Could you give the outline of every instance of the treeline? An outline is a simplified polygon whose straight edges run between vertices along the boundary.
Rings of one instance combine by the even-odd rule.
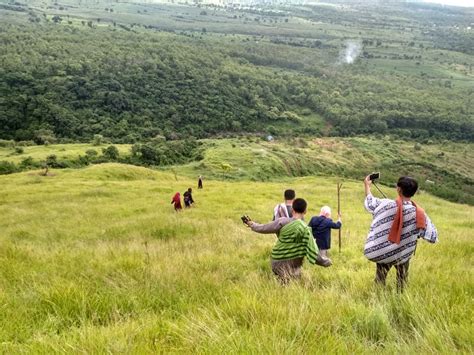
[[[224,134],[268,132],[279,135],[350,135],[370,133],[391,133],[401,136],[421,139],[444,138],[473,141],[474,137],[474,122],[469,98],[462,91],[426,85],[423,81],[394,75],[384,76],[363,72],[363,68],[322,68],[307,64],[307,49],[266,43],[236,43],[193,38],[148,30],[141,32],[52,24],[32,24],[21,26],[6,24],[0,32],[0,117],[0,139],[31,140],[41,144],[41,135],[47,132],[52,140],[90,141],[95,134],[100,134],[117,143],[143,142],[159,135],[171,140],[208,137]],[[314,116],[322,117],[326,125],[319,126],[309,123]]]
[[[121,154],[115,145],[105,145],[96,149],[88,149],[83,155],[67,158],[59,158],[54,154],[50,154],[44,159],[40,160],[36,160],[28,156],[23,159],[18,163],[4,160],[0,162],[0,175],[4,174],[8,174],[35,169],[46,169],[46,173],[49,168],[63,169],[66,168],[79,168],[93,164],[99,164],[109,162],[116,162],[148,167],[153,166],[163,166],[179,164],[185,164],[192,161],[198,161],[203,159],[203,149],[200,142],[193,139],[188,140],[167,142],[161,139],[155,139],[144,144],[138,143],[132,145],[129,154]],[[0,140],[0,146],[12,148],[12,154],[22,154],[24,150],[23,146],[17,145],[13,142]]]

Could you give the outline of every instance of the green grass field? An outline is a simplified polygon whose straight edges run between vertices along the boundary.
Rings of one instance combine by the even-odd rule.
[[[184,165],[159,168],[169,170],[178,176],[185,176],[193,178],[203,174],[206,178],[234,180],[273,181],[277,179],[312,175],[325,176],[338,176],[348,178],[362,179],[369,171],[382,171],[381,184],[392,186],[401,173],[418,178],[422,189],[449,200],[474,205],[474,155],[471,143],[457,143],[445,141],[441,143],[417,144],[419,148],[415,149],[416,142],[396,140],[388,137],[320,138],[278,138],[270,143],[256,137],[225,139],[210,139],[202,140],[204,159]],[[18,164],[30,157],[35,163],[44,162],[49,155],[56,155],[59,162],[73,161],[86,154],[87,150],[94,150],[100,155],[109,144],[94,146],[90,144],[53,144],[55,145],[21,147],[24,152],[18,153],[14,147],[0,147],[0,160]],[[118,144],[121,159],[129,158],[131,145]],[[225,172],[222,165],[226,165],[230,168]]]
[[[238,139],[204,140],[205,153],[203,160],[174,168],[178,175],[193,177],[200,175],[220,179],[248,179],[254,181],[270,181],[282,178],[313,175],[326,176],[337,176],[349,178],[363,179],[369,171],[382,171],[381,183],[392,187],[401,173],[412,176],[418,179],[423,190],[430,191],[441,197],[474,205],[473,164],[474,160],[472,144],[446,142],[435,144],[418,144],[419,149],[415,149],[415,142],[394,140],[387,137],[373,138],[362,137],[338,138],[288,139],[278,139],[272,142],[252,139]],[[231,169],[223,172],[222,163],[230,165]]]
[[[336,178],[311,177],[288,179],[283,183],[240,182],[205,180],[204,190],[195,191],[196,208],[176,214],[170,203],[173,193],[195,185],[196,181],[164,172],[117,164],[102,164],[79,170],[53,170],[54,176],[43,177],[32,171],[0,177],[2,192],[0,197],[0,348],[2,353],[363,353],[472,353],[474,349],[473,325],[473,207],[450,203],[424,193],[415,198],[426,210],[439,230],[440,244],[420,243],[410,267],[410,284],[404,295],[396,295],[394,274],[390,274],[388,287],[384,290],[373,287],[374,265],[364,258],[362,251],[371,216],[363,210],[363,187],[360,181],[344,180],[341,200],[344,226],[342,252],[337,252],[337,233],[333,233],[332,267],[326,269],[305,264],[303,280],[283,289],[271,274],[268,257],[276,236],[253,234],[242,225],[239,216],[245,212],[258,221],[267,221],[284,188],[292,187],[309,202],[309,215],[316,214],[323,203],[336,208]]]
[[[227,177],[235,179],[241,177],[257,179],[266,165],[275,170],[281,175],[300,176],[305,174],[305,166],[309,169],[314,169],[313,173],[324,174],[341,167],[351,170],[360,170],[365,172],[359,177],[363,178],[367,171],[380,168],[391,163],[395,165],[398,160],[433,164],[440,169],[449,170],[469,179],[474,179],[474,154],[473,145],[469,143],[446,142],[434,144],[419,144],[419,150],[414,149],[416,142],[410,141],[394,140],[388,137],[365,137],[345,138],[338,137],[334,138],[291,138],[287,139],[283,138],[269,142],[259,139],[242,138],[238,139],[203,140],[206,153],[203,161],[175,168],[179,171],[191,176],[201,173],[217,177],[221,176],[220,163],[226,162],[235,167]],[[285,158],[288,162],[299,161],[301,166],[299,172],[294,166],[284,165]]]
[[[19,163],[23,160],[29,157],[36,161],[43,161],[50,155],[56,155],[59,160],[72,159],[76,158],[81,155],[84,156],[87,150],[95,150],[98,154],[102,154],[102,150],[111,144],[103,144],[99,146],[95,146],[90,144],[77,143],[79,144],[56,144],[44,146],[45,145],[40,145],[21,147],[23,149],[23,153],[17,153],[14,148],[0,147],[0,161],[3,160],[15,163]],[[127,144],[117,144],[116,146],[122,156],[130,154],[130,149],[131,145]]]

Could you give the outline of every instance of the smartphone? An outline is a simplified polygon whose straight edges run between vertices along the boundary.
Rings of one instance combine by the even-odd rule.
[[[370,180],[372,181],[380,178],[380,172],[378,172],[370,174],[369,179]]]

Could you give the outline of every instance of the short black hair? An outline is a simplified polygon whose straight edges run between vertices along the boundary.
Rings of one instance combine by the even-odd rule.
[[[293,201],[292,207],[295,213],[303,213],[306,211],[307,207],[307,203],[304,199],[300,198],[298,198]]]
[[[418,188],[418,184],[416,180],[410,177],[405,176],[401,176],[403,177],[400,177],[397,183],[397,185],[401,190],[402,195],[405,197],[412,197],[416,192]]]
[[[295,199],[295,191],[291,189],[287,189],[286,191],[285,189],[284,196],[285,200],[291,200]]]

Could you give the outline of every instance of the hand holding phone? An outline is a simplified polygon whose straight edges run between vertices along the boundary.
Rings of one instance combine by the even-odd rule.
[[[380,172],[376,172],[369,175],[369,180],[372,181],[380,178]]]

